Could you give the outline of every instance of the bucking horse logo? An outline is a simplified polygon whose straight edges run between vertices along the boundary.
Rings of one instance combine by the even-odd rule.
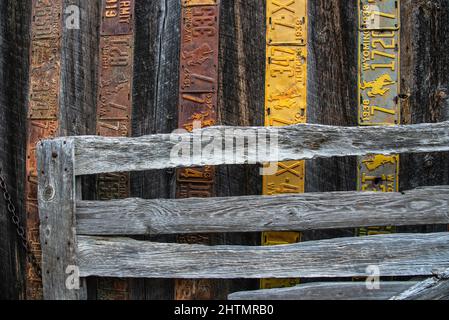
[[[390,88],[383,88],[386,86],[392,85],[396,83],[396,82],[392,80],[389,74],[384,74],[376,79],[376,80],[368,82],[364,81],[361,85],[361,90],[371,89],[369,88],[373,89],[367,93],[369,97],[373,97],[377,95],[381,95],[382,96],[389,91],[390,91]]]
[[[187,65],[192,66],[197,66],[201,65],[210,58],[211,58],[214,52],[210,47],[208,44],[203,44],[202,46],[198,48],[191,51],[186,51],[182,52],[183,58],[187,60]]]

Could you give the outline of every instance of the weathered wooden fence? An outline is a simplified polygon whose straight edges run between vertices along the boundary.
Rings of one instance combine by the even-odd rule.
[[[112,201],[81,201],[79,176],[111,172],[121,172],[183,167],[187,164],[171,156],[171,151],[182,140],[193,146],[195,137],[204,136],[236,141],[244,137],[274,135],[280,137],[276,153],[259,153],[258,163],[355,155],[430,152],[449,151],[449,121],[440,123],[389,127],[341,127],[314,125],[298,125],[280,128],[249,127],[245,128],[215,127],[173,135],[154,135],[138,138],[70,137],[44,141],[38,145],[39,191],[44,295],[46,299],[83,299],[87,297],[86,284],[82,281],[80,289],[69,289],[66,270],[71,266],[78,268],[80,277],[211,279],[252,278],[320,278],[365,277],[367,266],[376,265],[383,276],[431,276],[438,272],[444,275],[429,284],[394,282],[386,284],[387,291],[367,292],[358,284],[315,284],[287,289],[264,290],[254,294],[241,292],[230,298],[268,298],[282,293],[312,297],[321,292],[356,292],[367,298],[413,297],[412,293],[400,293],[416,284],[420,295],[431,289],[433,297],[444,297],[447,286],[446,270],[449,266],[449,233],[413,234],[399,234],[331,239],[278,246],[210,246],[191,244],[160,243],[134,240],[125,236],[188,233],[229,232],[248,232],[272,230],[295,231],[349,227],[393,225],[416,225],[449,223],[448,186],[428,187],[401,193],[382,194],[349,192],[288,195],[277,197],[260,196],[198,199],[158,200],[129,199]],[[191,157],[188,166],[232,164],[248,164],[263,142],[257,140],[252,144],[234,145],[225,152],[203,157],[210,146],[205,143],[196,146],[199,152]]]

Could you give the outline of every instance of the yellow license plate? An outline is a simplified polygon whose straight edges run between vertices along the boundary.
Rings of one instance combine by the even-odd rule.
[[[302,46],[271,46],[267,48],[267,64],[266,77],[265,126],[283,126],[306,122],[306,94],[307,72],[307,48]]]
[[[370,155],[370,156],[358,158],[358,190],[362,191],[381,192],[396,192],[398,189],[399,155],[386,156],[382,155]]]
[[[307,0],[267,0],[267,45],[291,44],[302,45],[306,45],[307,41]]]
[[[306,122],[307,111],[307,0],[267,0],[267,49],[265,99],[265,125],[278,127]],[[278,163],[278,171],[273,175],[263,177],[263,195],[273,195],[289,193],[304,193],[305,161],[290,161]],[[298,232],[263,232],[262,237],[262,245],[281,245],[299,242],[302,235]],[[287,287],[299,284],[299,279],[262,279],[260,283],[261,288],[272,288]]]

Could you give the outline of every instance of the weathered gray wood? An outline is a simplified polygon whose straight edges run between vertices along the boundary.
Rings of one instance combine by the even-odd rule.
[[[217,113],[219,125],[236,126],[264,126],[264,105],[265,74],[266,18],[266,0],[237,0],[231,1],[221,0],[220,5],[219,70]],[[223,197],[256,194],[261,194],[262,184],[258,165],[228,165],[215,167],[215,196]],[[259,280],[243,279],[222,281],[214,289],[214,299],[226,299],[228,293],[238,290],[250,290],[258,288]],[[246,233],[242,234],[234,233],[230,234],[218,234],[210,235],[213,244],[235,244],[258,245],[261,238],[259,234]]]
[[[436,233],[434,234],[401,234],[344,238],[307,242],[289,245],[256,247],[248,246],[213,246],[155,243],[134,240],[126,238],[106,238],[87,236],[78,236],[79,262],[82,276],[144,277],[153,278],[187,278],[191,279],[204,278],[220,278],[224,279],[235,278],[287,278],[292,277],[315,278],[342,277],[360,277],[367,276],[367,266],[374,265],[379,267],[381,276],[400,276],[427,275],[444,270],[449,266],[449,233]]]
[[[309,283],[288,288],[281,288],[261,290],[236,292],[229,295],[228,300],[387,300],[396,294],[413,286],[417,282],[408,281],[398,282],[400,281],[380,282],[380,289],[368,289],[366,284],[363,280],[362,282],[331,282]]]
[[[449,223],[449,186],[439,186],[418,189],[401,193],[373,193],[351,192],[316,193],[269,196],[249,196],[218,198],[196,198],[171,200],[163,199],[152,200],[134,199],[107,201],[82,201],[77,203],[77,229],[79,235],[145,235],[191,233],[221,233],[295,230],[299,231],[353,227],[415,225]]]
[[[307,123],[346,126],[357,126],[357,107],[358,102],[357,91],[358,82],[357,71],[357,58],[358,52],[357,35],[358,31],[357,24],[358,15],[357,1],[325,0],[308,1],[309,38],[307,43],[308,47]],[[305,162],[305,192],[351,191],[356,189],[356,178],[357,170],[356,157],[341,157],[337,158],[320,158]],[[351,229],[340,229],[336,230],[322,230],[306,231],[301,234],[301,239],[305,241],[346,236],[352,236],[355,232]]]
[[[391,300],[449,300],[449,269],[446,269],[445,271],[432,278],[430,278],[418,283],[412,287],[396,296],[392,297]]]
[[[38,193],[40,221],[40,233],[42,249],[42,269],[44,298],[53,300],[78,299],[87,297],[84,286],[77,290],[67,289],[66,282],[68,275],[66,271],[69,266],[79,266],[76,251],[77,247],[75,225],[75,203],[76,197],[74,167],[74,151],[72,141],[60,139],[55,141],[48,141],[38,145],[38,157],[39,189]]]
[[[270,162],[291,160],[308,159],[323,157],[359,156],[369,154],[387,154],[407,152],[412,153],[445,151],[449,150],[449,121],[433,124],[423,124],[404,126],[370,127],[342,127],[305,124],[279,128],[245,127],[213,127],[200,130],[194,133],[159,134],[137,138],[111,138],[90,136],[74,138],[76,149],[76,175],[84,175],[109,172],[134,171],[204,165],[243,164],[253,161],[262,162]],[[179,148],[180,140],[189,142],[195,136],[207,136],[201,147],[203,149],[210,148],[211,137],[217,140],[221,137],[229,144],[244,137],[259,137],[264,134],[278,138],[279,143],[278,152],[262,152],[256,160],[257,149],[263,147],[260,142],[235,147],[225,152],[207,153],[202,157],[199,151],[193,152],[192,158],[178,157],[171,158],[171,153],[174,148]]]
[[[180,27],[181,1],[154,0],[152,1],[136,1],[135,16],[136,21],[134,50],[135,54],[134,65],[132,123],[132,135],[137,136],[158,133],[168,133],[177,128],[177,100],[179,84],[179,65]],[[158,171],[135,172],[131,174],[130,184],[132,196],[146,198],[169,198],[171,194],[171,186],[174,174],[173,170],[156,170]],[[142,294],[136,299],[146,299],[150,300],[161,299],[173,299],[173,279],[150,279],[145,281]],[[159,236],[150,240],[160,242],[174,242],[173,236]]]

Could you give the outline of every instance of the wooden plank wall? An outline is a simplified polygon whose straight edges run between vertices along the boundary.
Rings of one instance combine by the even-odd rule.
[[[1,0],[0,5],[0,161],[1,173],[7,181],[10,193],[23,223],[25,223],[24,199],[25,165],[26,115],[30,37],[29,39],[29,28],[31,16],[31,1],[23,0]],[[11,221],[10,215],[7,210],[2,193],[0,203],[0,270],[0,299],[24,299],[25,255],[17,239],[16,230]]]
[[[311,35],[309,42],[309,101],[312,105],[309,112],[309,122],[314,123],[356,126],[357,119],[357,1],[318,0],[311,3],[309,11]],[[449,116],[449,75],[448,71],[449,53],[444,48],[448,45],[449,39],[447,20],[449,16],[449,0],[424,1],[402,0],[401,7],[401,22],[403,30],[401,36],[401,94],[402,124],[445,121]],[[337,191],[356,190],[356,158],[349,157],[342,159],[328,159],[316,160],[306,166],[306,191]],[[445,184],[449,184],[448,153],[432,154],[405,155],[401,158],[400,179],[400,190],[408,190],[419,186]],[[353,236],[353,229],[327,232],[311,232],[304,235],[305,239],[327,238],[337,236]],[[434,231],[446,229],[441,227],[399,228],[399,231]]]
[[[309,29],[308,102],[310,106],[308,110],[308,123],[347,126],[357,126],[357,5],[357,1],[322,0],[309,1]],[[306,172],[305,187],[307,192],[351,191],[356,189],[356,157],[347,157],[343,158],[321,159],[310,161],[306,164]],[[303,232],[303,241],[355,235],[352,229],[343,230],[315,231]]]
[[[449,0],[420,1],[408,0],[402,0],[401,15],[402,32],[401,37],[401,92],[402,124],[408,124],[445,121],[449,119],[449,53],[447,49],[449,42],[449,26],[447,22],[449,18]],[[449,184],[449,153],[402,155],[399,181],[401,190],[408,190],[419,186],[428,185]],[[430,232],[447,230],[447,226],[425,226],[419,227],[398,228],[398,232]]]
[[[235,0],[233,1],[222,1],[220,23],[219,82],[218,123],[225,125],[240,125],[263,126],[264,120],[265,43],[265,22],[266,0]],[[217,168],[215,189],[217,197],[262,194],[262,178],[259,174],[259,166],[225,166]],[[216,298],[226,299],[228,293],[236,291],[241,288],[254,289],[258,287],[258,280],[223,280],[223,287]],[[254,233],[252,234],[228,234],[224,236],[223,242],[227,244],[237,244],[260,245],[260,234]]]
[[[179,73],[180,11],[180,1],[172,0],[136,2],[136,55],[135,62],[133,132],[135,136],[153,133],[168,133],[177,128],[177,104]],[[264,30],[265,4],[258,0],[221,1],[220,16],[219,85],[218,102],[218,116],[220,124],[231,125],[263,125],[263,89],[265,54],[264,49],[265,45]],[[261,190],[261,180],[256,166],[226,166],[217,168],[215,189],[218,196],[225,196],[253,194],[259,194]],[[173,169],[163,171],[139,173],[133,174],[131,182],[133,196],[148,198],[174,198],[175,180]],[[145,299],[172,299],[174,296],[172,279],[145,280]],[[220,294],[214,298],[225,298],[228,293],[234,291],[239,282],[238,289],[249,289],[256,288],[258,282],[251,280],[239,281],[230,280],[219,282],[214,291]],[[235,234],[226,236],[222,235],[214,235],[212,240],[214,244],[224,243],[233,244],[258,244],[259,240],[256,234],[249,235]],[[166,236],[154,238],[151,240],[174,242],[175,238]]]
[[[353,1],[329,0],[316,0],[309,3],[309,104],[309,122],[315,123],[356,126],[357,102],[357,3]],[[176,126],[178,89],[180,2],[176,0],[137,1],[133,113],[133,134],[137,136],[152,133],[171,132]],[[403,123],[435,122],[449,119],[449,54],[446,49],[449,44],[449,0],[420,1],[402,0],[402,21],[401,58]],[[220,124],[235,125],[262,125],[265,52],[265,0],[228,0],[221,3],[219,118]],[[0,79],[7,90],[0,90],[0,156],[8,181],[24,181],[24,160],[30,9],[30,1],[24,0],[17,1],[5,0],[0,3]],[[95,127],[96,98],[98,51],[99,2],[83,0],[64,0],[65,6],[76,3],[81,9],[81,30],[64,30],[62,52],[62,89],[61,111],[64,115],[61,125],[65,134],[93,134]],[[4,206],[0,205],[0,263],[4,271],[0,275],[0,298],[18,298],[23,296],[24,258],[18,249],[14,230],[11,226]],[[306,191],[337,191],[356,190],[356,163],[355,158],[315,160],[307,165]],[[403,155],[401,163],[400,189],[405,190],[419,186],[449,183],[449,154],[444,154]],[[218,168],[216,187],[218,197],[261,194],[261,181],[257,167],[227,166]],[[169,198],[173,196],[174,179],[173,170],[132,174],[132,195],[147,198]],[[173,280],[155,280],[137,281],[135,298],[157,299],[173,297]],[[222,281],[219,299],[230,291],[257,289],[257,281]],[[216,243],[239,244],[258,244],[258,235],[234,235],[216,235]],[[304,233],[304,240],[353,235],[353,229],[335,231]],[[22,210],[23,185],[19,183],[12,194]],[[93,184],[86,179],[84,199],[92,198]],[[174,237],[160,237],[159,241],[173,241]],[[418,228],[423,231],[430,231],[436,228]]]
[[[60,117],[61,135],[94,135],[96,131],[97,81],[97,69],[96,67],[99,62],[98,52],[99,40],[99,29],[100,1],[72,0],[64,0],[63,5],[63,9],[71,5],[77,5],[80,9],[80,30],[63,28],[61,74],[61,90],[62,94],[60,100]],[[82,183],[83,199],[94,199],[95,191],[95,178],[91,177],[82,178]],[[87,290],[94,290],[92,286]]]
[[[154,1],[136,1],[135,57],[134,62],[133,115],[132,114],[133,123],[132,132],[134,136],[156,133],[169,133],[177,128],[177,106],[179,69],[180,25],[181,6],[179,1],[171,1],[158,0]],[[131,192],[132,196],[151,199],[158,198],[174,198],[174,190],[175,178],[173,169],[140,173],[131,173]],[[139,280],[140,299],[174,299],[174,281],[171,279]],[[150,237],[151,241],[175,242],[176,238],[172,236]],[[134,286],[133,291],[139,290]]]

